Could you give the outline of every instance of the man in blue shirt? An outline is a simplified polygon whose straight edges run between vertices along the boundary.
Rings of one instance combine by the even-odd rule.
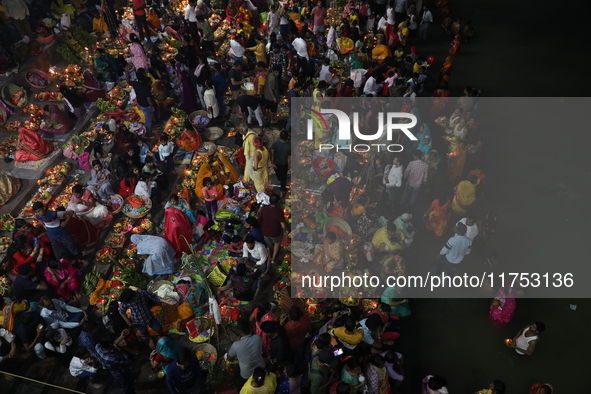
[[[114,334],[110,333],[106,333],[100,337],[99,342],[95,347],[95,356],[100,363],[113,377],[120,387],[124,394],[135,394],[132,372],[130,368],[131,360],[125,354],[114,347],[114,343],[116,339]]]
[[[448,240],[440,252],[437,267],[437,274],[439,275],[443,272],[451,276],[454,276],[456,271],[466,255],[470,254],[471,248],[471,240],[466,235],[467,229],[466,225],[462,223],[458,223],[454,229],[455,235]]]
[[[43,203],[39,202],[35,202],[33,205],[33,213],[35,214],[35,218],[43,223],[47,231],[47,234],[54,248],[61,254],[63,254],[72,259],[75,259],[74,263],[83,262],[83,256],[80,250],[76,245],[71,235],[65,227],[73,216],[75,212],[71,211],[59,212],[47,210]],[[64,219],[63,223],[60,219]]]
[[[186,394],[193,393],[197,382],[202,381],[202,371],[200,367],[199,362],[196,357],[192,355],[190,350],[186,348],[183,348],[178,351],[177,359],[168,366],[166,374],[166,382],[171,394]]]

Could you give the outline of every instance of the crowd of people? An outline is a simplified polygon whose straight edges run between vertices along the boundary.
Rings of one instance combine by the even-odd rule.
[[[68,364],[71,374],[101,388],[107,371],[126,394],[135,392],[131,363],[141,349],[149,345],[151,369],[163,372],[170,393],[210,392],[201,363],[180,339],[173,339],[151,308],[153,304],[181,308],[186,302],[191,316],[204,317],[212,310],[210,288],[226,285],[243,308],[234,328],[237,334],[220,363],[236,379],[233,388],[241,393],[395,393],[408,387],[399,341],[405,337],[400,322],[411,314],[409,302],[397,288],[388,288],[373,308],[332,302],[328,320],[314,325],[304,301],[289,296],[288,289],[274,302],[269,299],[269,284],[280,266],[290,228],[282,205],[289,194],[291,136],[304,130],[290,103],[301,96],[320,106],[323,98],[366,97],[367,120],[382,109],[370,104],[373,97],[400,97],[400,112],[414,113],[418,120],[416,143],[401,135],[402,154],[348,155],[345,167],[330,177],[317,208],[329,218],[341,218],[368,244],[365,250],[382,276],[405,276],[407,259],[419,241],[418,220],[421,212],[427,230],[442,247],[432,270],[454,276],[475,245],[494,230],[494,213],[479,218],[474,212],[487,187],[483,162],[484,146],[478,138],[478,89],[466,86],[460,99],[452,99],[448,88],[455,59],[475,35],[471,21],[463,25],[445,13],[447,2],[432,4],[403,0],[347,1],[328,9],[323,0],[273,3],[262,0],[233,0],[220,6],[202,0],[159,2],[131,1],[133,21],[125,19],[117,1],[72,3],[53,0],[48,10],[39,1],[3,0],[4,10],[18,32],[3,24],[1,40],[6,53],[7,34],[32,37],[29,20],[52,12],[68,13],[101,38],[115,35],[127,41],[130,53],[116,58],[98,45],[92,70],[85,71],[83,85],[77,90],[61,86],[69,121],[83,117],[89,104],[104,96],[110,85],[124,80],[133,90],[132,99],[144,119],[141,134],[118,122],[112,151],[106,153],[101,143],[92,143],[86,157],[90,177],[85,185],[74,186],[69,204],[54,211],[38,201],[32,208],[36,222],[18,218],[4,269],[13,278],[11,298],[1,299],[0,363],[23,351],[45,360],[59,359]],[[236,261],[228,273],[217,260],[208,266],[208,279],[188,287],[183,279],[176,286],[187,294],[177,301],[142,290],[124,289],[102,319],[85,306],[81,290],[82,272],[94,263],[83,254],[99,242],[101,230],[108,228],[114,218],[107,201],[116,193],[125,198],[135,195],[151,199],[153,215],[163,210],[162,233],[130,237],[139,255],[147,256],[139,268],[150,279],[171,279],[184,255],[215,247]],[[178,151],[195,152],[206,138],[189,118],[176,142],[159,128],[175,106],[187,113],[204,110],[212,125],[224,126],[233,121],[237,132],[232,157],[217,151],[200,166],[195,187],[186,196],[174,193],[178,170],[173,157]],[[332,227],[320,239],[312,264],[315,272],[327,273],[346,268],[344,234]],[[431,37],[437,17],[442,17],[444,33],[454,36],[451,48],[438,74],[432,71],[437,59],[420,53],[417,46]],[[523,328],[508,344],[519,356],[531,356],[546,325],[538,321]],[[515,315],[515,288],[500,288],[490,306],[490,317],[500,323],[509,323]],[[229,20],[233,31],[228,52],[222,54],[209,18],[220,11]],[[422,381],[422,393],[448,393],[446,378],[429,374]],[[178,54],[168,61],[162,57],[159,43],[165,33],[179,42]],[[36,133],[26,151],[39,157],[46,145]],[[477,393],[505,394],[505,384],[497,379]],[[431,108],[420,108],[415,97],[430,96],[426,87],[436,85]],[[533,384],[529,394],[553,394],[552,384]],[[278,139],[266,147],[264,136],[279,128]],[[288,105],[287,119],[279,113],[285,99]],[[274,173],[279,184],[275,191],[268,178]],[[367,193],[351,193],[362,185]]]

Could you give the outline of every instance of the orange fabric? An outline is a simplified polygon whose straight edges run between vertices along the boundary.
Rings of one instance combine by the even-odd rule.
[[[37,161],[47,157],[52,153],[53,147],[38,134],[35,131],[21,127],[18,131],[19,136],[17,144],[18,149],[15,153],[15,160],[19,162],[26,161]]]
[[[127,201],[133,208],[137,208],[136,209],[145,205],[145,201],[138,197],[132,196],[128,198]]]

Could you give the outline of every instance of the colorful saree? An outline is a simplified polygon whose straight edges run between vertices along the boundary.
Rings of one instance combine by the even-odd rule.
[[[498,301],[499,305],[498,307],[491,305],[489,312],[491,318],[495,321],[501,323],[509,323],[513,318],[515,314],[516,305],[516,301],[514,297],[514,290],[512,287],[508,289],[508,292],[506,292],[504,287],[500,288],[495,297],[494,300]]]
[[[202,142],[202,138],[198,131],[185,129],[176,143],[178,147],[184,150],[189,152],[197,150],[201,146]]]
[[[457,185],[455,189],[455,194],[452,203],[452,208],[455,213],[463,215],[471,208],[473,207],[476,202],[476,185],[471,183],[467,180],[463,180]]]
[[[56,292],[57,296],[69,300],[72,292],[78,293],[80,289],[80,283],[78,279],[81,273],[68,261],[64,259],[60,259],[61,266],[59,270],[53,270],[48,267],[45,269],[44,276],[48,284]],[[67,278],[72,278],[66,285],[62,289],[61,285]]]
[[[448,160],[448,164],[447,171],[445,176],[449,183],[453,185],[457,184],[460,180],[462,176],[464,166],[466,161],[468,151],[462,144],[458,144],[451,153],[447,154]]]
[[[193,231],[191,224],[186,214],[179,209],[174,207],[170,207],[165,209],[164,232],[164,239],[169,243],[176,253],[175,258],[181,258],[183,253],[192,254],[190,246],[192,241]]]
[[[448,199],[443,205],[440,205],[440,201],[438,199],[434,199],[431,205],[433,208],[429,214],[426,225],[426,230],[433,232],[433,239],[439,239],[446,231],[451,214],[451,203]]]
[[[19,137],[17,143],[17,150],[15,153],[15,159],[17,162],[32,161],[37,161],[48,157],[53,151],[53,146],[43,139],[39,134],[32,130],[21,127],[18,130]]]

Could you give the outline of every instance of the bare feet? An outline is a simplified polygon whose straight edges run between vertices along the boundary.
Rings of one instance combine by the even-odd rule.
[[[91,386],[96,389],[99,389],[103,387],[104,385],[100,383],[91,383]]]

